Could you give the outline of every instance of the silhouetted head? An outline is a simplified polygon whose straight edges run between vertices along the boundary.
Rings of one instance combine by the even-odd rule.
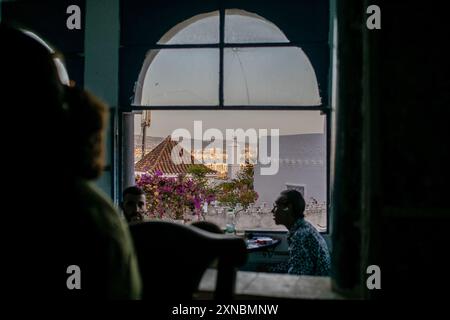
[[[104,155],[105,133],[106,121],[108,114],[108,110],[107,105],[87,91],[74,87],[66,87],[65,101],[67,102],[68,141],[69,143],[67,152],[70,156],[71,161],[69,163],[73,168],[73,172],[76,176],[88,179],[96,179],[102,174],[104,167]]]
[[[63,87],[60,81],[52,54],[49,49],[32,37],[19,30],[0,23],[0,39],[2,46],[0,63],[2,90],[1,100],[10,104],[13,108],[17,105],[27,108],[24,110],[20,110],[29,112],[34,115],[48,115],[53,116],[61,111],[61,105],[63,97]]]
[[[272,212],[274,216],[275,223],[278,224],[285,225],[288,229],[300,218],[304,218],[305,201],[301,193],[295,190],[285,190],[280,193],[280,195],[275,202]]]
[[[11,156],[5,160],[12,162],[8,166],[16,168],[15,173],[20,174],[31,171],[36,175],[50,173],[50,168],[55,168],[58,164],[58,148],[61,144],[60,134],[65,126],[64,121],[65,113],[63,107],[64,90],[59,78],[51,52],[37,40],[19,30],[0,23],[0,79],[1,87],[0,104],[2,108],[2,118],[12,124],[14,129],[4,132],[5,148]]]
[[[0,126],[0,133],[4,139],[2,141],[6,154],[2,157],[4,162],[4,183],[10,186],[6,196],[10,203],[23,203],[23,195],[11,191],[25,188],[27,195],[27,206],[17,214],[12,215],[17,220],[21,218],[28,219],[27,223],[38,228],[30,219],[37,219],[36,211],[40,211],[39,206],[45,207],[46,216],[50,219],[55,219],[62,213],[57,211],[67,203],[62,198],[65,193],[67,182],[64,175],[67,159],[64,149],[67,142],[65,130],[67,126],[66,119],[67,113],[64,107],[64,88],[59,78],[51,52],[41,43],[32,37],[19,30],[0,23],[0,78],[1,88],[0,101],[3,122],[9,125]],[[51,193],[43,185],[51,184]],[[51,207],[46,202],[52,202]]]

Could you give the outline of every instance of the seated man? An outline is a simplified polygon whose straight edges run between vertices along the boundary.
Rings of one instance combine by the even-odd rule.
[[[301,275],[328,276],[330,272],[330,257],[327,245],[325,241],[318,231],[308,222],[304,218],[305,202],[303,196],[297,190],[284,190],[280,195],[276,201],[272,212],[274,216],[275,223],[285,225],[289,231],[287,239],[289,255],[288,261],[275,266],[272,270],[274,272]]]
[[[127,188],[123,192],[123,201],[121,206],[125,217],[128,223],[141,222],[145,220],[146,212],[146,201],[145,192],[140,188],[136,186],[132,186]]]

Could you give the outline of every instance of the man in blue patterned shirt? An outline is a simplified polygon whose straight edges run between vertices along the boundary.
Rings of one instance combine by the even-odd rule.
[[[284,190],[280,195],[276,201],[272,212],[274,216],[275,223],[285,225],[289,231],[287,239],[289,256],[288,261],[281,263],[271,270],[274,272],[301,275],[324,276],[329,276],[330,272],[330,256],[326,242],[317,230],[308,222],[304,218],[305,202],[303,196],[297,190]]]

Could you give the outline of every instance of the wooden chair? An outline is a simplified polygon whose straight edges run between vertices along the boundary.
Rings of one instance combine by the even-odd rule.
[[[164,300],[170,300],[179,301],[193,298],[193,294],[197,291],[202,276],[214,259],[218,258],[218,271],[216,287],[214,298],[218,300],[232,299],[235,283],[236,269],[245,263],[247,256],[247,252],[244,239],[235,236],[213,233],[190,226],[164,221],[150,221],[129,226],[134,243],[143,282],[143,299]]]

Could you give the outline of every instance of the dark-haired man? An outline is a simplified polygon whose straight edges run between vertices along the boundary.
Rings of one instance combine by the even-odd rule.
[[[274,216],[275,223],[284,225],[289,230],[287,239],[289,255],[288,261],[277,265],[272,271],[281,273],[285,273],[301,275],[328,276],[330,272],[330,257],[327,245],[325,241],[318,231],[308,222],[304,218],[305,202],[301,193],[295,190],[284,190],[280,195],[276,201],[272,212]]]
[[[128,223],[143,222],[146,214],[146,201],[145,192],[140,188],[136,186],[132,186],[127,188],[123,192],[123,196],[122,209],[125,217]]]

